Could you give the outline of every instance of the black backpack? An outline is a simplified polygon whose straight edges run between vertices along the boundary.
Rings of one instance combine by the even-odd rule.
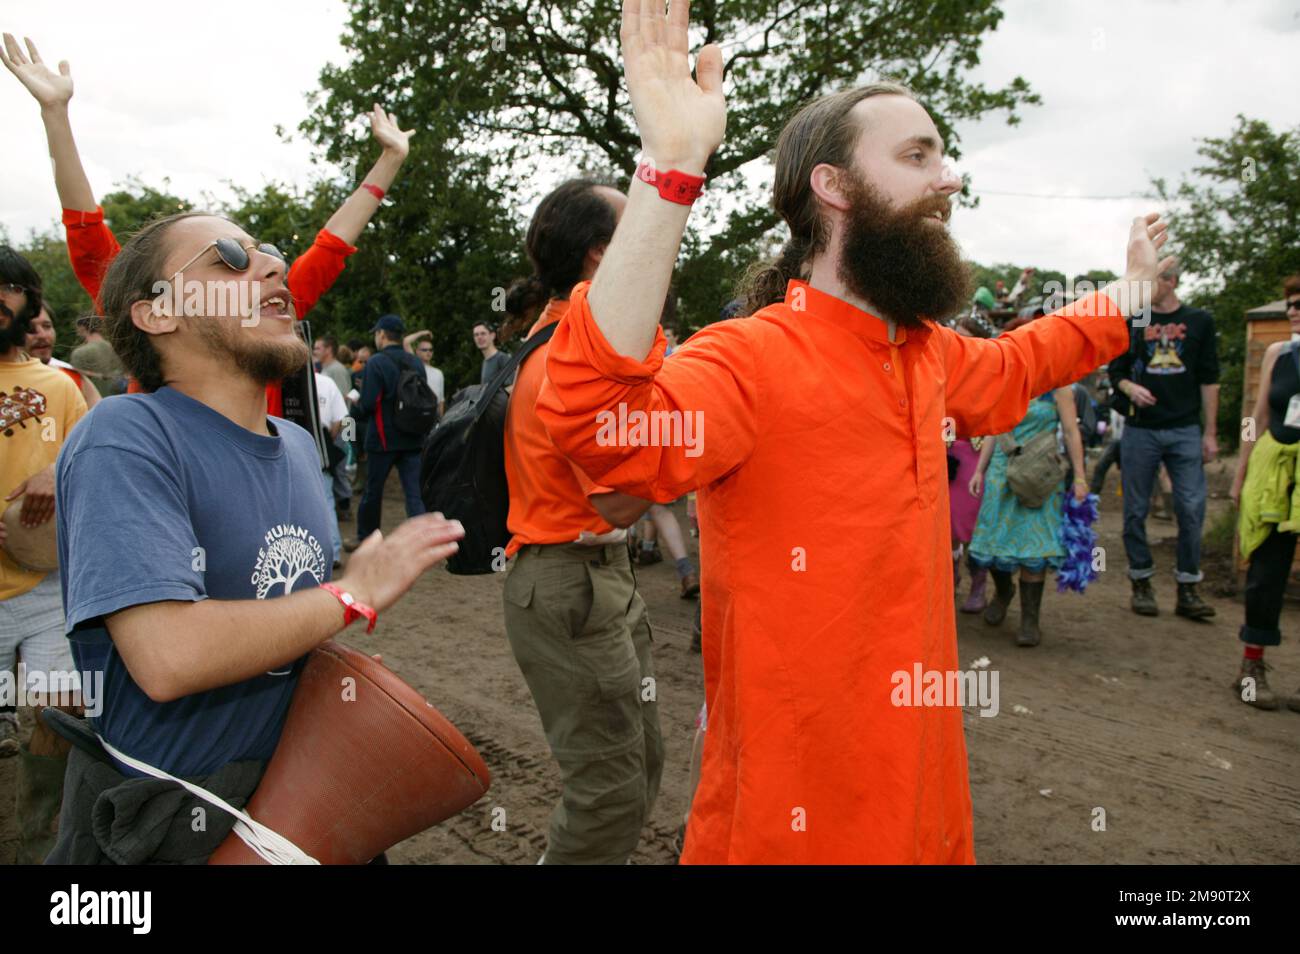
[[[448,572],[460,575],[484,574],[505,568],[504,549],[510,538],[508,528],[509,490],[505,469],[504,438],[509,396],[504,389],[529,353],[549,341],[559,322],[534,334],[486,384],[467,386],[456,393],[442,420],[427,436],[422,450],[420,478],[421,496],[428,512],[441,512],[446,518],[460,521],[466,531],[457,551],[447,562]]]
[[[398,377],[394,407],[394,425],[399,432],[422,439],[438,424],[438,412],[437,399],[427,382],[427,378],[422,363],[418,369],[404,362],[398,362]]]

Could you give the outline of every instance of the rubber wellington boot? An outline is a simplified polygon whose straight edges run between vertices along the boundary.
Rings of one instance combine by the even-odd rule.
[[[990,571],[994,581],[995,589],[994,595],[984,610],[983,617],[986,624],[996,626],[1002,623],[1015,592],[1015,587],[1010,573],[1005,573],[994,568]]]
[[[66,755],[57,757],[32,755],[25,743],[19,753],[17,780],[16,815],[18,844],[15,862],[21,864],[40,865],[53,848],[56,841],[67,759]]]
[[[1035,582],[1021,581],[1020,597],[1021,615],[1020,629],[1016,642],[1019,647],[1036,647],[1041,641],[1041,632],[1039,626],[1039,617],[1044,586],[1044,580]]]
[[[983,611],[987,603],[985,592],[988,570],[982,567],[973,567],[971,571],[971,583],[970,592],[967,598],[960,608],[961,613],[979,613]]]

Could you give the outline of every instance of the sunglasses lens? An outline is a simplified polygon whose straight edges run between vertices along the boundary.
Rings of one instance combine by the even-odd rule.
[[[233,270],[240,272],[244,271],[248,268],[250,260],[246,249],[242,247],[238,241],[232,238],[219,239],[215,244],[216,251],[223,263]]]
[[[269,243],[263,243],[258,246],[258,250],[265,254],[273,256],[283,262],[286,261],[284,254],[275,246]]]

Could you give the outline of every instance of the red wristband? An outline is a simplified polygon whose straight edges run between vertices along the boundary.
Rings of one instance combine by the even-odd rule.
[[[702,192],[706,177],[692,175],[676,170],[659,171],[650,160],[642,160],[636,170],[636,178],[651,185],[656,186],[661,197],[668,201],[690,206]]]
[[[351,593],[343,591],[333,584],[325,583],[319,587],[335,596],[344,607],[344,627],[348,626],[357,619],[363,617],[368,620],[367,633],[372,632],[377,622],[377,612],[371,607],[356,600]]]
[[[375,185],[368,183],[363,183],[361,187],[372,194],[378,201],[382,202],[385,197],[385,190]]]

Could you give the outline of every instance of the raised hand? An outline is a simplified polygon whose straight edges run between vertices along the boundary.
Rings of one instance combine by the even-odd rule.
[[[1151,213],[1134,219],[1131,227],[1127,250],[1127,266],[1124,281],[1143,283],[1143,289],[1153,289],[1159,273],[1174,263],[1174,256],[1160,257],[1159,251],[1168,240],[1167,223],[1160,221],[1160,213]],[[1144,292],[1144,301],[1149,300]]]
[[[23,38],[29,55],[25,55],[13,34],[5,33],[3,37],[4,50],[0,52],[0,60],[23,84],[43,108],[65,106],[73,95],[73,81],[70,74],[70,67],[67,61],[59,61],[57,74],[44,64],[34,43],[28,38]]]
[[[409,151],[409,140],[416,130],[404,131],[400,129],[393,114],[385,112],[379,105],[375,104],[370,115],[371,117],[372,134],[386,151],[405,158]]]
[[[705,45],[696,60],[696,78],[692,78],[688,56],[689,0],[672,0],[665,16],[663,0],[624,0],[621,36],[626,81],[645,156],[662,169],[675,168],[698,175],[725,136],[726,106],[722,88],[722,60],[720,48],[714,44]]]
[[[1159,213],[1151,213],[1133,220],[1128,241],[1126,271],[1122,278],[1105,286],[1101,291],[1110,297],[1124,315],[1134,317],[1145,315],[1143,325],[1150,321],[1150,306],[1155,292],[1157,276],[1163,271],[1172,266],[1175,260],[1174,256],[1160,257],[1160,250],[1168,240],[1167,223],[1161,222]]]

